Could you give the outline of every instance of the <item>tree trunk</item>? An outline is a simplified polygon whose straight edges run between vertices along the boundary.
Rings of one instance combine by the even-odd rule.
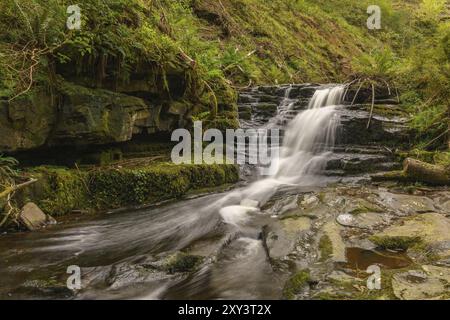
[[[434,165],[419,161],[411,158],[407,158],[404,162],[404,174],[409,180],[414,181],[422,182],[433,185],[450,185],[450,174],[449,170],[442,166]]]

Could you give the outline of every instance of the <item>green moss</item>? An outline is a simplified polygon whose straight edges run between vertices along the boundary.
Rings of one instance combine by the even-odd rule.
[[[294,299],[296,295],[300,293],[302,288],[303,288],[307,285],[310,280],[310,271],[308,270],[303,270],[298,272],[294,275],[287,281],[283,290],[283,297],[289,300],[290,300]]]
[[[397,236],[393,237],[385,236],[373,236],[368,239],[373,242],[379,247],[383,249],[394,250],[401,250],[405,251],[414,246],[421,243],[421,238],[413,236]]]
[[[36,170],[41,176],[39,183],[42,187],[42,191],[35,195],[38,199],[38,204],[43,211],[51,215],[56,216],[65,215],[75,209],[85,209],[89,207],[89,199],[86,181],[86,175],[79,171],[73,170],[69,170],[62,168],[47,168],[41,167]]]
[[[192,190],[211,188],[223,185],[235,183],[239,180],[239,172],[237,167],[233,165],[176,165],[168,163],[160,163],[151,166],[135,169],[98,169],[87,172],[62,168],[39,167],[29,172],[39,178],[39,190],[29,196],[30,200],[36,202],[46,213],[57,216],[67,214],[74,210],[86,209],[93,210],[118,208],[127,206],[154,203],[169,199],[180,198]]]
[[[189,272],[195,269],[203,260],[203,258],[199,256],[189,255],[182,252],[178,252],[168,257],[163,269],[170,273]]]
[[[190,190],[202,188],[218,186],[228,183],[235,183],[238,179],[238,171],[235,165],[177,165],[163,163],[140,169],[102,170],[89,173],[89,190],[96,195],[97,201],[100,207],[107,205],[117,207],[128,205],[148,203],[174,198],[179,198],[184,195]]]
[[[332,243],[329,237],[330,236],[324,235],[320,238],[319,244],[320,256],[320,261],[325,261],[329,259],[332,255],[333,254],[333,250]]]

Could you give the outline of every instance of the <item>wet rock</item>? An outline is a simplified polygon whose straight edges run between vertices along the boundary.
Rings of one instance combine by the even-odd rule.
[[[374,235],[373,239],[381,244],[391,242],[396,243],[399,239],[407,248],[419,242],[422,242],[442,257],[450,256],[450,219],[441,214],[435,213],[427,213],[404,219],[398,223],[386,229],[382,232]]]
[[[386,146],[396,146],[400,144],[408,142],[410,134],[408,126],[406,124],[407,118],[401,118],[396,116],[390,117],[383,115],[377,115],[375,109],[375,114],[372,118],[370,128],[367,130],[367,125],[370,115],[369,111],[371,107],[359,106],[350,107],[348,106],[338,110],[340,118],[340,125],[336,143],[344,145],[352,144],[359,145],[366,145],[372,143],[381,143]]]
[[[281,199],[275,201],[271,208],[268,209],[268,213],[272,215],[275,215],[280,216],[286,213],[287,214],[292,215],[293,211],[294,211],[299,208],[298,207],[298,196],[288,196]]]
[[[336,219],[339,224],[343,226],[350,227],[365,229],[371,230],[384,224],[385,220],[383,216],[379,213],[368,212],[366,213],[361,213],[356,215],[348,214],[343,214],[339,215]]]
[[[411,270],[407,272],[395,274],[392,279],[392,286],[395,296],[400,299],[405,300],[437,299],[442,298],[444,294],[448,293],[448,290],[446,286],[450,280],[450,270],[447,268],[432,266],[423,266],[423,270]]]
[[[59,119],[48,142],[49,145],[56,146],[78,144],[86,145],[89,144],[104,144],[108,143],[129,141],[133,134],[133,130],[148,125],[145,123],[151,116],[149,108],[142,99],[115,93],[104,90],[97,90],[87,89],[83,87],[68,84],[64,86],[64,102],[59,113]]]
[[[164,270],[166,270],[170,273],[180,273],[189,272],[196,268],[203,260],[203,257],[186,254],[186,253],[179,252],[169,256],[164,263]]]
[[[396,194],[388,192],[380,192],[379,196],[381,204],[382,204],[400,215],[408,215],[420,213],[432,212],[436,212],[437,210],[434,205],[434,201],[427,197],[400,194]]]
[[[318,197],[314,195],[305,195],[303,199],[300,204],[304,209],[313,207],[319,203],[320,201]]]
[[[311,228],[311,219],[304,217],[298,218],[288,218],[272,224],[265,227],[263,231],[265,242],[269,257],[277,259],[278,258],[282,258],[294,251],[297,242],[301,234]]]
[[[354,283],[363,282],[363,280],[349,275],[342,271],[336,271],[336,270],[327,276],[327,280],[329,280],[341,283]]]
[[[28,230],[33,231],[37,230],[49,224],[55,224],[56,220],[50,216],[45,214],[35,203],[29,202],[23,207],[19,216],[19,220],[23,226],[25,226]]]
[[[16,289],[12,295],[13,299],[15,297],[28,298],[35,299],[35,297],[50,299],[64,299],[73,298],[74,292],[67,288],[67,284],[53,279],[48,280],[29,280],[23,283],[20,287]]]

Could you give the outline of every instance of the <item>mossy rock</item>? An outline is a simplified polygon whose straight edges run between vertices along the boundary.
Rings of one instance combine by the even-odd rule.
[[[325,261],[332,257],[333,251],[332,243],[329,237],[330,236],[324,235],[320,238],[319,242],[320,260],[321,261]]]
[[[303,270],[298,272],[294,275],[287,281],[283,290],[283,297],[289,300],[293,300],[297,294],[301,293],[301,291],[304,287],[308,285],[308,283],[310,280],[310,274],[309,270]]]
[[[203,257],[192,255],[187,254],[182,252],[178,252],[168,257],[163,267],[163,269],[170,273],[181,273],[190,272],[194,270],[198,265],[202,263]]]

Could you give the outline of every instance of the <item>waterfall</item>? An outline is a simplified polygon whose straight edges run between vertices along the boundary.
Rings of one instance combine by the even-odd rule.
[[[259,180],[246,187],[231,193],[210,207],[221,206],[220,213],[226,223],[237,225],[248,219],[247,214],[253,212],[263,205],[273,196],[280,186],[287,185],[313,185],[319,182],[321,170],[325,169],[328,157],[334,145],[336,130],[339,124],[339,118],[336,112],[336,108],[341,103],[345,90],[345,86],[335,86],[317,90],[311,99],[308,108],[297,115],[287,126],[279,160],[274,164],[276,169],[273,175]],[[282,112],[292,104],[287,93],[280,106],[284,110],[279,110],[278,117],[282,117]],[[231,201],[240,201],[240,205],[226,206]]]
[[[288,125],[286,131],[275,178],[292,182],[306,174],[306,175],[317,174],[323,169],[326,164],[326,157],[328,153],[334,145],[336,130],[339,124],[339,120],[336,114],[336,106],[340,104],[345,90],[344,86],[333,87],[317,90],[311,100],[307,109],[296,116]]]

